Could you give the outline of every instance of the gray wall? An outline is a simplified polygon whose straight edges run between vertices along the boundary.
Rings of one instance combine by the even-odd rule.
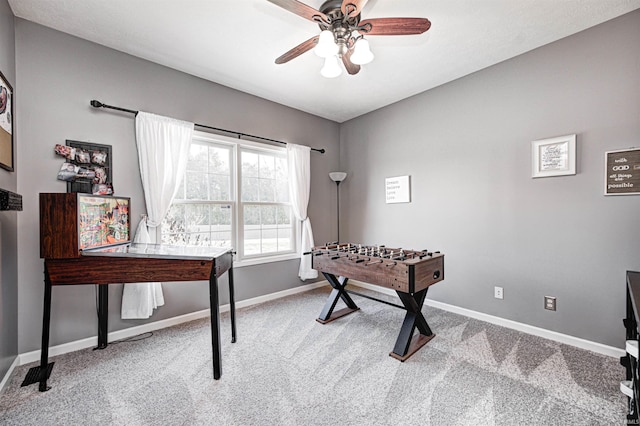
[[[18,225],[17,214],[23,214],[13,211],[0,212],[0,378],[6,374],[18,353],[18,274],[17,245]],[[0,69],[13,88],[14,94],[20,93],[16,84],[15,62],[15,42],[13,34],[13,14],[6,0],[0,0]],[[0,188],[13,192],[17,192],[17,174],[0,168]],[[13,127],[14,144],[18,144],[18,133],[15,128],[16,120]],[[14,151],[14,169],[16,155]]]
[[[65,192],[65,185],[54,178],[61,161],[53,155],[53,145],[72,139],[113,145],[115,190],[132,198],[135,223],[144,205],[137,165],[133,119],[129,114],[94,110],[87,104],[92,98],[115,105],[328,149],[327,155],[312,154],[312,197],[309,210],[317,243],[335,239],[335,186],[326,175],[337,168],[350,173],[341,187],[343,240],[441,250],[446,254],[446,280],[432,288],[429,298],[621,348],[623,339],[624,274],[627,269],[640,270],[640,228],[637,223],[640,197],[603,197],[604,151],[639,146],[640,118],[640,11],[628,15],[341,125],[257,98],[18,19],[14,20],[5,0],[0,0],[0,67],[16,89],[16,135],[20,135],[16,156],[16,174],[0,170],[0,186],[23,194],[24,212],[0,213],[2,313],[0,359],[0,378],[18,353],[39,349],[42,307],[42,261],[39,257],[38,192]],[[51,344],[57,345],[97,334],[93,286],[54,289]],[[572,133],[578,133],[578,175],[531,180],[530,141]],[[237,300],[299,286],[296,260],[237,269]],[[158,310],[150,322],[206,308],[206,286],[197,283],[165,284],[166,305]],[[412,204],[385,205],[384,177],[412,175]],[[110,331],[147,322],[119,320],[120,285],[111,286]],[[542,310],[543,295],[558,296],[558,312]],[[493,299],[494,285],[505,287],[505,300]]]
[[[13,211],[0,212],[0,380],[4,376],[15,359],[18,352],[18,333],[17,320],[18,313],[17,291],[18,278],[17,269],[17,214],[23,214]],[[14,18],[6,0],[0,0],[0,69],[4,75],[8,79],[16,94],[19,93],[15,77],[15,57]],[[13,192],[17,192],[17,174],[0,168],[0,188]],[[18,144],[16,126],[18,119],[14,123],[14,144]],[[16,157],[14,151],[14,169]]]
[[[324,215],[323,208],[328,205],[331,213],[335,211],[335,187],[327,174],[338,166],[339,154],[339,124],[252,96],[16,18],[16,68],[21,89],[17,113],[20,118],[19,173],[18,186],[24,196],[24,210],[18,219],[20,228],[19,255],[19,349],[21,353],[39,349],[43,291],[43,262],[39,257],[38,192],[66,192],[65,184],[55,179],[62,160],[53,153],[55,143],[64,144],[66,139],[108,144],[113,146],[113,181],[116,194],[131,197],[134,226],[144,209],[134,136],[133,115],[90,108],[89,100],[96,99],[111,105],[146,111],[199,123],[326,149],[327,154],[312,153],[312,184],[309,210],[317,242],[335,239],[335,215]],[[94,286],[54,288],[52,300],[51,344],[55,345],[97,335],[97,321],[94,302]],[[236,269],[236,299],[240,300],[295,287],[303,283],[297,277],[298,260]],[[176,283],[164,285],[166,305],[157,310],[149,322],[208,308],[208,288],[202,283]],[[141,324],[148,321],[121,321],[119,315],[122,285],[111,285],[110,290],[109,331]],[[228,294],[223,290],[221,296],[225,304]],[[221,287],[226,290],[226,276]]]
[[[429,290],[430,299],[622,348],[624,335],[621,319],[625,316],[625,270],[640,270],[640,196],[603,197],[605,151],[640,145],[640,10],[614,20],[341,125],[341,167],[351,174],[341,186],[345,216],[343,231],[350,241],[420,249],[440,250],[445,253],[446,279]],[[577,133],[577,176],[531,179],[531,141],[535,140]],[[385,205],[384,178],[411,174],[412,203]],[[543,295],[557,296],[557,312],[543,310]],[[493,298],[494,286],[504,286],[504,301]]]

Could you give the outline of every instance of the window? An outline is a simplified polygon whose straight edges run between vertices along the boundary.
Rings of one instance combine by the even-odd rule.
[[[162,243],[176,245],[198,245],[224,247],[235,247],[238,261],[264,261],[296,253],[295,225],[289,200],[287,159],[285,150],[196,132],[191,144],[186,171],[177,195],[160,229]]]
[[[240,152],[241,176],[240,202],[242,215],[244,255],[250,256],[282,252],[291,252],[293,248],[291,208],[289,204],[288,179],[288,173],[286,157],[272,153],[262,152],[241,148]]]

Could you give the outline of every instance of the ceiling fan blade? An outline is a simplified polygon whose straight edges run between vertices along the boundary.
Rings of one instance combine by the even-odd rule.
[[[351,55],[353,52],[352,50],[348,50],[345,54],[342,55],[342,60],[346,70],[347,70],[348,74],[353,75],[357,74],[360,70],[361,69],[360,65],[353,64],[350,59]]]
[[[275,61],[276,64],[283,64],[291,60],[312,49],[316,46],[319,36],[315,36],[291,49],[284,54],[277,58]]]
[[[358,26],[363,28],[362,32],[367,35],[413,35],[423,33],[429,29],[432,23],[426,18],[375,18],[366,20],[360,22]]]
[[[320,21],[327,23],[329,22],[329,18],[323,13],[307,5],[296,0],[268,0],[268,1],[289,11],[304,18],[305,18],[317,23]]]
[[[344,15],[348,17],[354,17],[358,15],[369,0],[344,0],[341,6],[341,10]]]

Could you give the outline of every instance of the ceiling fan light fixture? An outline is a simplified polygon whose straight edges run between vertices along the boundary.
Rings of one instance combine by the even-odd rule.
[[[342,73],[342,69],[339,63],[338,57],[339,56],[336,55],[325,58],[325,62],[323,67],[320,72],[323,77],[328,78],[333,78],[338,77]]]
[[[369,42],[365,38],[361,38],[356,41],[354,48],[354,51],[350,58],[352,63],[358,65],[364,65],[370,63],[374,58],[374,56],[370,49]]]
[[[322,30],[319,36],[318,42],[314,50],[317,55],[323,58],[328,58],[337,54],[338,52],[338,47],[334,40],[334,36],[332,32],[328,30]]]
[[[422,34],[431,28],[431,23],[428,19],[415,17],[399,18],[390,17],[382,18],[362,19],[361,12],[369,0],[324,0],[321,6],[317,9],[304,3],[305,0],[266,0],[290,12],[315,23],[320,28],[321,33],[297,45],[275,60],[275,64],[283,64],[311,50],[315,50],[316,54],[326,60],[321,72],[324,77],[336,77],[342,73],[342,68],[338,62],[342,62],[349,75],[356,75],[361,69],[361,65],[371,62],[374,58],[367,41],[363,36],[394,36],[417,35]]]

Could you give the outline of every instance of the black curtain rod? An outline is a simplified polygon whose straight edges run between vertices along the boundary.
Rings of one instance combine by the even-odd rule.
[[[244,133],[210,126],[194,123],[194,125],[199,127],[222,132],[234,134],[240,138],[244,137],[248,137],[260,140],[282,144],[286,145],[288,143],[281,141],[262,137]],[[90,103],[92,107],[97,108],[104,108],[117,110],[134,114],[138,114],[138,111],[108,105],[96,100],[91,100]],[[311,150],[324,154],[326,149],[321,149],[311,148]]]

